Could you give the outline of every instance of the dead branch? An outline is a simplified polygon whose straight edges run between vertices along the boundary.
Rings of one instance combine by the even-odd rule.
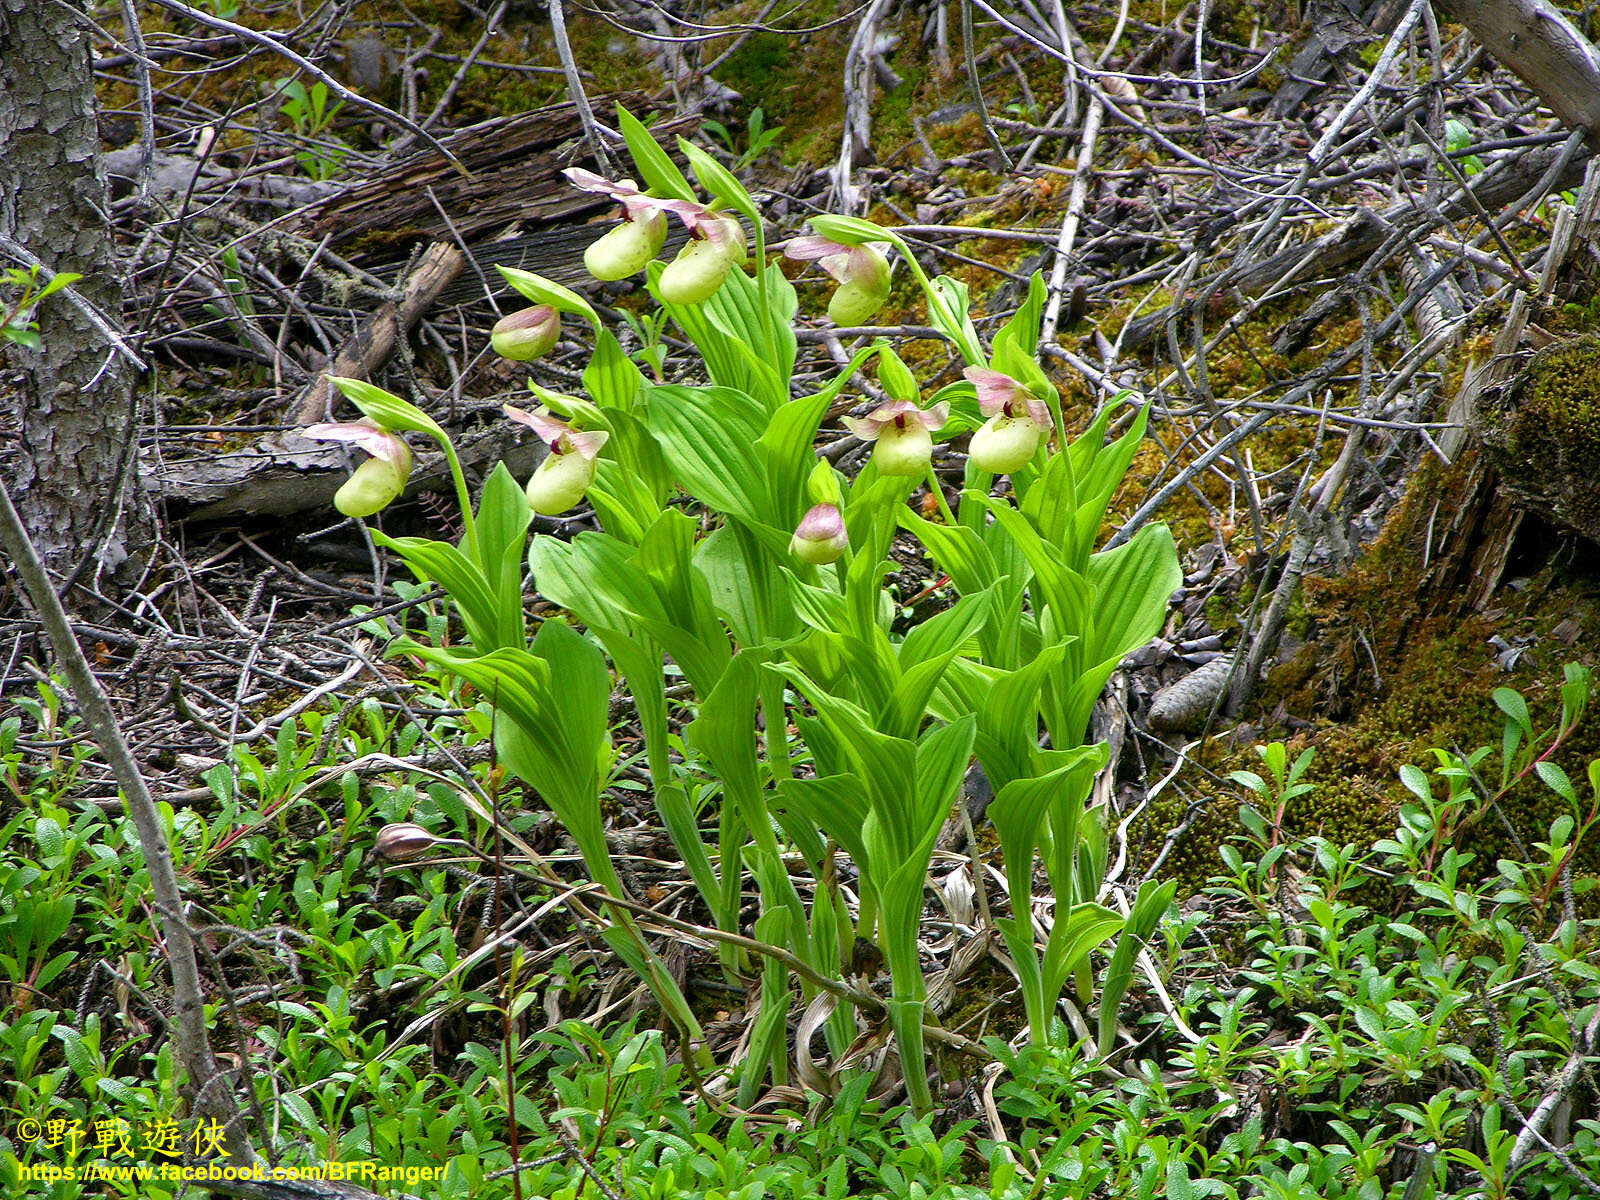
[[[1549,0],[1440,0],[1440,9],[1468,27],[1490,53],[1531,87],[1569,128],[1583,131],[1592,149],[1600,149],[1600,53]]]
[[[391,356],[397,339],[410,331],[448,285],[460,275],[467,261],[466,255],[452,243],[437,242],[430,246],[406,283],[402,296],[387,303],[344,345],[331,365],[289,407],[286,422],[299,425],[330,418],[337,393],[329,377],[367,378]]]
[[[574,104],[563,103],[473,125],[443,139],[449,154],[467,165],[471,176],[462,176],[444,156],[432,150],[420,151],[312,206],[282,225],[286,231],[315,242],[331,235],[335,245],[350,245],[352,259],[368,262],[398,259],[419,242],[450,240],[457,233],[468,245],[515,231],[533,231],[554,223],[585,220],[615,207],[606,199],[571,188],[560,175],[561,168],[585,163],[577,140],[583,136],[583,124]],[[697,117],[663,122],[653,130],[668,152],[677,155],[675,137],[698,127]],[[597,103],[600,112],[614,123],[616,103],[640,112],[649,103],[642,95],[630,94]]]

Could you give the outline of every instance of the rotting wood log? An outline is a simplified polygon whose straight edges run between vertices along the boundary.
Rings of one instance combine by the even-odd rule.
[[[1484,457],[1497,469],[1502,488],[1522,506],[1562,528],[1600,545],[1600,495],[1595,488],[1594,467],[1600,448],[1600,426],[1593,415],[1600,407],[1600,337],[1590,334],[1566,339],[1536,350],[1513,379],[1502,386],[1484,389],[1478,394],[1476,420]]]
[[[1492,345],[1488,360],[1469,370],[1450,406],[1438,445],[1453,462],[1442,474],[1436,470],[1413,482],[1395,515],[1401,526],[1396,532],[1420,562],[1417,612],[1450,610],[1464,612],[1483,610],[1502,582],[1530,510],[1561,519],[1550,504],[1536,500],[1530,505],[1529,484],[1508,483],[1496,466],[1507,466],[1507,456],[1482,445],[1486,431],[1491,441],[1505,432],[1491,427],[1506,424],[1497,410],[1502,392],[1515,387],[1513,379],[1530,359],[1533,303],[1525,292],[1517,292]],[[1550,289],[1575,244],[1582,244],[1595,236],[1594,213],[1600,206],[1600,164],[1591,164],[1578,207],[1582,217],[1573,238],[1554,250],[1542,273],[1541,292]],[[1557,475],[1556,464],[1539,461],[1517,464],[1524,473]]]
[[[562,285],[581,290],[595,287],[594,278],[586,271],[582,255],[587,246],[611,226],[585,225],[557,225],[531,232],[513,232],[498,240],[468,244],[467,267],[443,288],[434,302],[437,308],[483,300],[487,294],[511,295],[494,268],[498,265],[534,272]],[[671,222],[659,256],[669,261],[689,238],[680,222]],[[378,274],[385,274],[385,268],[378,267]]]
[[[399,286],[400,296],[380,308],[339,351],[332,365],[289,404],[287,422],[301,424],[327,418],[336,399],[328,376],[372,377],[387,360],[396,345],[435,305],[480,294],[492,263],[524,267],[576,285],[581,280],[581,248],[598,235],[582,222],[613,207],[611,200],[573,189],[559,174],[562,168],[587,162],[575,106],[566,103],[484,122],[448,136],[443,143],[472,173],[465,176],[435,149],[421,151],[315,205],[284,225],[287,233],[332,244],[353,262],[380,271],[424,244],[429,247]],[[348,472],[343,450],[290,433],[269,435],[248,446],[208,458],[145,463],[143,476],[181,519],[212,522],[249,516],[282,517],[327,506]],[[517,475],[535,467],[540,451],[507,427],[467,434],[456,443],[469,472],[503,458]],[[405,494],[450,488],[441,457],[420,460]],[[674,138],[697,127],[697,116],[661,122],[653,131],[670,155],[681,160]],[[617,103],[641,113],[649,102],[640,94],[596,101],[601,117],[614,123]]]

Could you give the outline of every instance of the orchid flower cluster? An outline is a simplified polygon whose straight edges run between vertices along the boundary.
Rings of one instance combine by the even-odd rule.
[[[506,282],[533,305],[494,327],[494,349],[520,362],[551,350],[568,316],[590,324],[594,346],[579,397],[528,384],[535,405],[505,407],[548,451],[522,485],[500,463],[483,483],[476,507],[448,436],[417,408],[365,382],[335,381],[367,417],[362,424],[312,427],[311,435],[350,441],[371,453],[335,499],[342,512],[369,517],[402,492],[410,459],[402,434],[425,433],[443,448],[463,511],[459,543],[372,534],[420,577],[447,590],[467,637],[450,648],[398,638],[400,648],[492,699],[497,760],[558,816],[575,841],[610,919],[606,941],[649,986],[697,1067],[752,1102],[768,1080],[830,1093],[853,1066],[862,1034],[887,1021],[913,1108],[932,1107],[924,1031],[937,1025],[923,974],[924,893],[935,840],[975,759],[996,791],[989,812],[1001,843],[1011,916],[997,918],[1035,1043],[1054,1036],[1062,1003],[1098,1010],[1097,1053],[1110,1051],[1136,954],[1171,900],[1172,886],[1146,885],[1121,911],[1105,903],[1106,830],[1088,797],[1107,751],[1086,739],[1092,707],[1120,658],[1157,632],[1180,574],[1170,533],[1150,524],[1115,550],[1093,550],[1110,503],[1143,438],[1147,410],[1114,397],[1071,439],[1059,394],[1034,357],[1045,293],[1041,278],[987,347],[975,331],[964,284],[927,275],[896,231],[854,218],[819,215],[786,254],[818,265],[838,283],[827,310],[843,328],[868,320],[889,297],[891,258],[905,265],[925,297],[930,322],[964,360],[963,378],[929,393],[886,341],[868,343],[818,392],[795,388],[797,292],[768,252],[760,213],[739,181],[700,148],[678,140],[706,200],[637,119],[618,113],[640,183],[568,171],[573,185],[617,200],[623,221],[588,248],[585,265],[602,282],[642,273],[652,296],[699,354],[703,383],[649,382],[584,297],[537,275],[501,267]],[[655,808],[711,918],[720,965],[730,982],[754,989],[756,1017],[742,1064],[712,1063],[692,1005],[637,924],[606,842],[600,800],[620,769],[609,729],[609,698],[619,680],[634,703]],[[950,581],[951,604],[907,631],[896,626],[889,545],[908,533]],[[871,453],[851,477],[816,447],[825,416],[872,359],[884,399],[844,425]],[[847,984],[856,938],[877,943],[891,976],[885,1001]],[[586,503],[598,526],[570,537],[526,536],[534,516],[569,512]],[[966,437],[963,485],[953,508],[933,462]],[[539,593],[562,611],[528,634],[522,589],[525,564]],[[669,264],[658,261],[669,217],[684,223],[691,240]],[[790,1000],[796,988],[810,1014],[791,1043]],[[1053,899],[1040,911],[1032,887],[1042,864]],[[746,920],[746,888],[754,881],[760,914]],[[807,863],[813,885],[796,886],[794,862]],[[909,502],[925,487],[930,516]]]

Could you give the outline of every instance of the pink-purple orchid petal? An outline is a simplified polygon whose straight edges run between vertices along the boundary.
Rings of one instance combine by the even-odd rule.
[[[624,206],[629,220],[637,220],[659,209],[664,202],[648,196],[630,179],[611,181],[583,168],[567,168],[563,172],[572,184],[580,189],[608,196]]]
[[[567,448],[580,454],[584,458],[592,462],[597,458],[601,449],[610,437],[609,431],[602,430],[586,431],[572,430],[566,440]]]
[[[613,182],[583,168],[566,168],[563,172],[570,182],[581,190],[607,195],[623,205],[630,220],[638,220],[644,215],[655,212],[669,212],[675,215],[692,234],[721,244],[733,235],[722,227],[729,219],[704,205],[684,200],[651,196],[640,190],[631,178]]]
[[[508,417],[531,428],[556,453],[578,452],[585,459],[593,461],[609,438],[609,432],[604,430],[586,431],[580,430],[546,412],[520,410],[508,404],[502,407]]]
[[[815,261],[837,283],[844,284],[873,277],[881,269],[882,257],[868,245],[847,246],[816,235],[806,235],[791,239],[785,246],[784,253],[786,257],[799,261]]]
[[[345,423],[323,423],[310,426],[303,431],[304,436],[315,440],[338,441],[353,443],[374,457],[390,462],[397,462],[404,458],[409,462],[409,450],[399,435],[366,422],[349,422]]]
[[[892,425],[904,426],[907,421],[916,421],[923,425],[930,434],[939,430],[947,423],[950,407],[948,402],[941,402],[926,410],[919,407],[913,400],[889,400],[862,418],[843,417],[843,422],[850,431],[865,441],[876,441],[885,429]]]
[[[881,271],[884,281],[885,294],[887,294],[888,273],[881,256],[869,245],[864,244],[850,248],[840,273],[829,270],[829,274],[841,283],[870,280]],[[825,270],[828,270],[826,259],[823,264]]]
[[[525,411],[506,404],[502,407],[507,417],[530,427],[549,445],[554,446],[562,436],[572,433],[572,427],[558,418],[541,411]]]
[[[1048,406],[1032,395],[1023,384],[1003,373],[982,367],[970,366],[964,369],[964,376],[975,386],[980,410],[986,417],[1003,416],[1015,419],[1025,415],[1037,425],[1047,430],[1051,427],[1051,416]]]
[[[847,254],[851,248],[817,235],[806,235],[791,238],[785,246],[784,256],[798,261],[812,261],[834,256]]]

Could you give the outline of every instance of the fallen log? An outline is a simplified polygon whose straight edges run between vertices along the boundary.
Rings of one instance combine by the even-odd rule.
[[[471,245],[557,225],[575,225],[616,208],[608,198],[574,189],[560,174],[563,168],[582,165],[593,169],[575,105],[564,103],[473,125],[443,138],[443,144],[471,173],[464,175],[442,155],[430,148],[405,157],[381,172],[307,208],[283,226],[285,232],[317,243],[327,237],[343,257],[366,267],[404,259],[419,245],[442,241]],[[675,137],[698,128],[698,116],[661,122],[652,130],[669,154],[681,162]],[[614,124],[617,103],[641,113],[650,102],[638,93],[593,102],[601,119]]]
[[[565,166],[588,163],[577,109],[568,103],[484,122],[443,138],[443,145],[471,172],[465,175],[437,150],[423,150],[305,210],[283,227],[297,238],[329,242],[348,261],[379,274],[427,244],[416,266],[397,284],[398,296],[381,306],[338,351],[331,365],[287,405],[286,423],[299,425],[330,418],[339,398],[328,377],[370,378],[383,366],[398,344],[436,304],[464,301],[499,283],[491,268],[496,263],[530,269],[574,285],[587,280],[581,265],[581,249],[598,234],[584,222],[615,207],[610,200],[574,189],[559,173]],[[345,450],[291,433],[271,434],[250,445],[214,457],[144,462],[146,483],[182,521],[220,521],[250,516],[283,517],[327,506],[349,472]],[[530,472],[542,456],[542,442],[524,438],[506,422],[457,437],[457,448],[470,475],[503,459],[518,477]],[[442,457],[419,455],[406,495],[451,487]],[[661,122],[653,131],[676,159],[675,135],[697,127],[697,116]],[[614,122],[617,103],[641,113],[649,102],[640,94],[595,102],[602,119]]]
[[[345,451],[338,445],[306,439],[295,433],[285,433],[274,444],[263,440],[230,452],[202,458],[157,461],[153,454],[145,455],[140,474],[154,494],[166,502],[173,516],[181,520],[200,522],[231,520],[246,517],[286,517],[321,508],[332,514],[332,496],[349,475]],[[508,420],[453,437],[468,477],[485,475],[497,461],[504,461],[515,477],[523,480],[543,457],[544,444]],[[417,458],[403,498],[430,490],[452,495],[450,476],[442,454],[423,454],[423,446],[412,444]]]

